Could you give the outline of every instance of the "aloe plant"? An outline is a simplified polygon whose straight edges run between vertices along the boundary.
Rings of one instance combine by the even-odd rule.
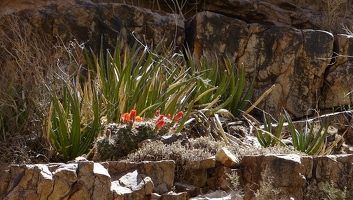
[[[99,132],[101,126],[100,121],[101,105],[100,107],[101,101],[97,92],[92,86],[88,80],[82,91],[80,84],[73,86],[70,82],[64,87],[60,98],[58,92],[52,90],[52,100],[49,112],[47,138],[50,138],[52,145],[63,161],[69,161],[87,152],[95,137]]]
[[[285,146],[281,140],[282,129],[284,124],[284,116],[281,114],[279,117],[278,124],[277,122],[276,127],[274,130],[274,125],[272,122],[270,114],[264,113],[264,120],[263,127],[256,127],[256,131],[255,133],[257,138],[259,142],[263,147],[267,147],[274,146],[278,144]]]
[[[127,47],[122,50],[120,42],[117,43],[114,53],[106,51],[104,56],[103,48],[101,48],[98,58],[93,51],[91,55],[93,62],[87,52],[86,59],[89,67],[96,76],[99,88],[102,92],[103,104],[108,122],[118,122],[121,114],[130,110],[135,109],[139,111],[138,115],[142,115],[146,117],[152,117],[157,109],[167,113],[174,114],[179,110],[184,110],[190,100],[190,92],[195,89],[195,77],[188,72],[184,57],[180,56],[169,57],[166,55],[159,55],[143,47],[137,48],[136,44],[132,48]]]
[[[206,95],[205,95],[196,102],[197,108],[205,108],[210,109],[211,112],[214,113],[221,109],[228,109],[234,116],[241,117],[241,112],[245,110],[252,95],[255,78],[255,73],[250,83],[246,86],[246,72],[244,64],[238,67],[228,59],[226,59],[222,62],[216,59],[216,61],[210,61],[204,57],[199,64],[195,63],[189,53],[188,56],[190,72],[197,75],[196,83],[197,85],[197,90],[193,91],[195,93],[195,97],[208,90],[213,90]]]
[[[309,155],[320,154],[321,151],[325,149],[326,145],[325,141],[326,139],[327,131],[328,127],[323,125],[320,125],[320,127],[318,131],[314,131],[315,124],[307,121],[306,120],[305,127],[300,127],[299,130],[295,128],[294,124],[291,119],[288,113],[286,111],[285,117],[288,123],[288,126],[290,134],[292,138],[292,142],[295,149],[306,153]]]

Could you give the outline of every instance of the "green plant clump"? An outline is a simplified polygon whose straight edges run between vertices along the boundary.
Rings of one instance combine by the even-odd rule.
[[[101,105],[99,96],[96,90],[91,86],[90,81],[85,84],[83,91],[81,88],[80,84],[76,83],[76,87],[72,87],[71,83],[66,84],[59,99],[57,92],[52,91],[52,101],[49,114],[48,123],[48,133],[47,135],[56,151],[61,154],[58,155],[62,161],[69,161],[87,152],[88,149],[95,138],[101,127],[100,120]]]
[[[193,62],[191,56],[187,53],[188,59],[182,55],[175,54],[171,56],[167,50],[163,55],[159,53],[158,47],[152,51],[146,46],[139,47],[135,44],[131,47],[123,45],[119,39],[114,52],[100,50],[97,57],[93,52],[89,53],[85,51],[85,56],[88,67],[89,78],[81,78],[83,83],[69,81],[65,82],[63,89],[57,91],[49,87],[49,90],[53,91],[52,110],[48,123],[48,137],[56,151],[58,151],[65,161],[76,157],[87,152],[94,139],[98,137],[102,125],[113,123],[119,123],[124,113],[131,110],[140,111],[137,115],[146,118],[153,118],[158,110],[163,113],[169,113],[173,116],[182,110],[184,115],[174,132],[180,132],[194,109],[208,109],[214,113],[223,108],[230,109],[233,113],[238,115],[245,106],[252,93],[253,81],[250,85],[250,89],[246,89],[245,67],[236,68],[229,60],[224,62],[225,67],[220,67],[218,62],[213,64],[204,61],[198,65]],[[127,134],[125,140],[130,138]],[[80,85],[84,85],[83,90]],[[129,141],[119,141],[123,143]]]
[[[309,155],[314,155],[321,154],[319,155],[327,154],[333,146],[326,149],[326,138],[328,127],[323,125],[320,125],[318,130],[316,124],[308,121],[305,122],[305,127],[296,128],[287,111],[285,115],[280,114],[278,122],[276,125],[276,129],[277,130],[273,131],[273,126],[271,119],[269,115],[265,115],[264,120],[265,121],[263,127],[256,127],[256,136],[259,142],[263,147],[267,147],[274,146],[278,144],[282,146],[288,146],[282,142],[281,139],[283,132],[283,127],[286,120],[288,124],[288,130],[291,137],[294,149],[305,153]]]
[[[269,114],[265,114],[264,112],[264,122],[263,127],[257,127],[255,133],[258,140],[260,144],[264,147],[272,147],[278,144],[281,144],[282,146],[286,146],[282,143],[281,138],[282,130],[284,122],[284,118],[282,114],[281,116],[280,114],[279,119],[275,130],[273,130],[273,124],[271,120],[271,116]]]

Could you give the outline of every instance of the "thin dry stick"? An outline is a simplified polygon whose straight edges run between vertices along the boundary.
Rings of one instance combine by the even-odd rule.
[[[349,126],[344,133],[329,147],[326,149],[327,150],[323,149],[324,150],[326,150],[324,151],[322,155],[325,155],[329,153],[343,138],[344,140],[344,135],[347,133],[350,128]]]
[[[219,132],[224,139],[227,144],[229,144],[228,138],[227,137],[222,127],[218,114],[214,114],[215,118],[216,126],[219,131]]]
[[[272,85],[271,88],[270,88],[263,93],[253,105],[244,112],[246,114],[247,114],[253,110],[260,102],[274,90],[275,86],[276,85]]]

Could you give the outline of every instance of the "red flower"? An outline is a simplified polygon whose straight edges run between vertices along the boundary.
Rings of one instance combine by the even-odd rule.
[[[129,123],[130,121],[130,114],[128,113],[124,113],[121,118],[121,122],[124,123]]]
[[[179,120],[183,117],[183,113],[184,112],[180,111],[176,114],[175,115],[173,119],[173,122],[177,122]]]
[[[171,115],[169,114],[168,113],[166,117],[168,117],[166,118],[170,120],[171,119]]]
[[[164,125],[165,123],[166,122],[162,119],[163,120],[159,120],[156,122],[156,126],[157,130],[161,129]]]
[[[136,110],[131,110],[130,113],[130,120],[134,122],[136,117]]]
[[[156,120],[159,121],[164,119],[164,115],[159,115],[158,119]]]

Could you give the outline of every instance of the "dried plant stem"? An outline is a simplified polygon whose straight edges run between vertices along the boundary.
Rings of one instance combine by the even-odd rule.
[[[274,90],[275,86],[276,85],[272,85],[271,88],[270,88],[263,93],[257,101],[244,112],[244,114],[247,114],[251,112],[260,102]]]

